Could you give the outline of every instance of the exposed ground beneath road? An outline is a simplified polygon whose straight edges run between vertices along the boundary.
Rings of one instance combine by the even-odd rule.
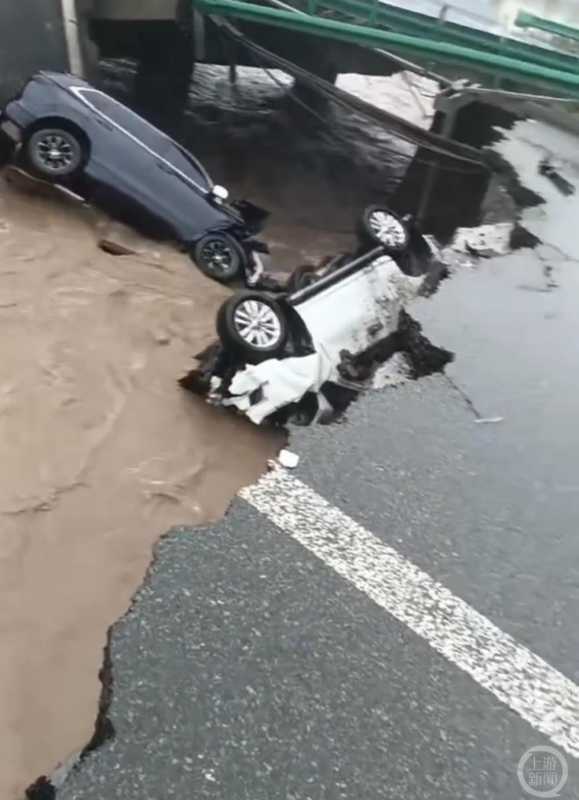
[[[92,736],[101,686],[98,679],[108,627],[125,612],[150,563],[152,545],[170,526],[218,519],[239,487],[255,480],[279,445],[278,438],[210,407],[180,390],[175,379],[190,366],[190,357],[213,338],[215,310],[227,291],[206,279],[175,249],[130,236],[138,255],[111,256],[98,249],[99,236],[117,236],[106,219],[45,187],[9,183],[3,175],[0,182],[0,697],[4,730],[0,739],[0,798],[18,798],[33,778],[52,771],[61,760],[84,747]]]

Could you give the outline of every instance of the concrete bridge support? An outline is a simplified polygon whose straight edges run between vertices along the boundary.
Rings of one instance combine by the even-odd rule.
[[[426,232],[431,232],[443,239],[454,232],[456,225],[471,226],[479,223],[480,210],[491,181],[491,171],[441,156],[424,148],[420,148],[398,192],[395,203],[399,211],[416,214]],[[436,101],[432,132],[437,133],[448,139],[482,149],[498,139],[501,135],[496,128],[510,129],[516,120],[525,115],[520,104],[498,92],[494,95],[485,96],[467,90],[449,90],[441,92]]]

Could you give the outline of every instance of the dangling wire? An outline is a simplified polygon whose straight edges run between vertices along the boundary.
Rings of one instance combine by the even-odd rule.
[[[258,45],[229,23],[219,20],[218,27],[224,34],[241,42],[248,52],[255,65],[264,71],[272,81],[285,90],[288,88],[273,74],[269,64],[277,63],[283,71],[291,74],[295,71],[300,76],[305,75],[309,84],[323,96],[327,97],[350,112],[364,116],[376,124],[376,118],[357,104],[348,101],[348,94],[286,60]],[[427,160],[414,157],[415,162],[426,166],[437,167],[442,171],[460,174],[481,174],[488,169],[482,161],[483,156],[481,152],[481,161],[452,152],[443,146],[422,141],[417,137],[397,131],[392,135],[407,143],[440,156],[474,165],[475,169],[466,169],[461,167],[442,164],[436,160]],[[339,139],[343,145],[346,141],[337,136],[331,120],[324,117],[294,93],[290,92],[291,99],[327,127],[331,128],[333,140]],[[404,156],[397,150],[382,144],[385,150],[399,158]],[[347,142],[348,150],[351,151],[351,144]],[[413,157],[407,156],[409,160]]]

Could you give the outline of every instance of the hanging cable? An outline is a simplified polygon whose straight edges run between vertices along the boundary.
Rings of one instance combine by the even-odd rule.
[[[430,167],[436,166],[442,171],[466,175],[480,174],[482,169],[467,169],[460,167],[455,167],[442,165],[438,162],[425,160],[412,155],[406,155],[395,149],[381,143],[380,147],[396,157],[414,161],[416,163]],[[291,99],[307,111],[326,127],[331,128],[332,132],[332,141],[338,140],[351,151],[351,143],[344,136],[337,135],[331,121],[321,115],[312,108],[292,92],[289,92]],[[288,89],[282,82],[278,80],[270,69],[262,66],[261,69],[267,74],[269,78],[281,88]]]
[[[279,87],[287,92],[288,87],[275,76],[271,68],[264,62],[263,51],[267,54],[268,61],[278,61],[291,67],[295,66],[297,72],[306,74],[314,85],[313,89],[319,89],[322,94],[350,112],[364,115],[374,122],[378,122],[373,115],[366,113],[364,108],[360,109],[354,103],[348,103],[349,94],[328,84],[332,91],[327,91],[325,82],[276,55],[258,45],[235,28],[234,38],[245,46],[254,65],[260,69]],[[405,154],[394,148],[381,144],[382,149],[399,158],[403,158],[428,167],[436,167],[441,171],[466,175],[480,174],[488,169],[483,163],[472,158],[459,155],[443,148],[424,143],[417,137],[403,136],[398,131],[392,134],[413,147],[426,149],[440,156],[474,165],[473,169],[442,164],[437,160],[428,160]],[[331,129],[333,142],[337,140],[351,153],[352,149],[351,142],[336,134],[332,121],[321,115],[303,100],[290,91],[289,95],[292,101],[304,109],[325,127]],[[229,35],[229,29],[234,27],[227,22],[218,27]],[[290,70],[279,67],[286,73]]]
[[[243,45],[252,55],[256,64],[262,69],[266,69],[265,65],[275,64],[278,68],[309,85],[321,94],[351,112],[360,114],[375,122],[388,122],[396,129],[393,134],[403,141],[449,159],[474,165],[476,170],[465,170],[437,164],[443,170],[470,173],[479,172],[487,169],[484,153],[462,143],[450,142],[440,135],[421,129],[411,123],[361,100],[338,88],[257,44],[230,23],[218,18],[211,18],[224,34],[233,38]],[[306,108],[326,125],[330,123],[301,101]],[[421,162],[432,166],[438,162]]]

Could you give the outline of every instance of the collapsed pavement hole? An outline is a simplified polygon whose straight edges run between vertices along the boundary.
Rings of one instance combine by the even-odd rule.
[[[400,339],[400,352],[406,355],[411,369],[410,377],[415,380],[435,374],[443,372],[446,366],[454,360],[455,356],[452,352],[434,345],[423,333],[421,324],[412,318],[408,312],[402,310],[398,332]]]
[[[342,422],[349,408],[372,384],[372,380],[380,368],[398,354],[402,356],[400,364],[392,367],[398,371],[399,383],[414,380],[444,372],[445,367],[454,360],[454,353],[433,344],[423,333],[421,324],[405,311],[401,310],[397,330],[355,358],[344,352],[339,370],[345,385],[329,382],[322,385],[319,394],[308,392],[299,402],[289,404],[266,419],[271,426],[287,428],[290,424],[305,427],[316,423],[326,425]],[[194,385],[185,379],[180,382],[186,389]]]
[[[397,330],[390,335],[367,350],[360,356],[355,359],[343,358],[340,371],[345,379],[353,381],[370,382],[377,369],[390,360],[396,353],[403,354],[409,371],[403,376],[415,380],[443,371],[446,366],[454,360],[454,354],[433,344],[423,333],[421,324],[402,308]]]

